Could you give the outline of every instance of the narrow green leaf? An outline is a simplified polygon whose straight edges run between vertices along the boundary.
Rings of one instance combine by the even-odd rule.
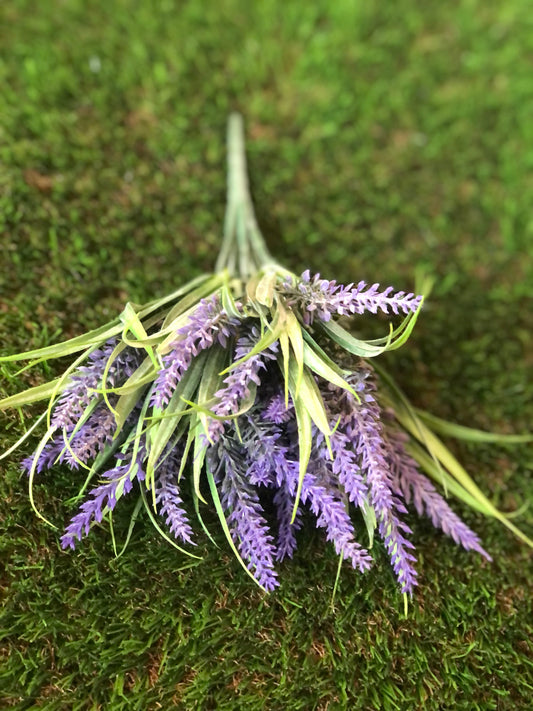
[[[45,399],[49,399],[56,390],[56,389],[62,378],[57,378],[52,381],[27,389],[19,393],[0,400],[0,411],[31,404]]]
[[[320,329],[322,330],[345,350],[360,357],[369,358],[375,357],[389,350],[391,339],[391,333],[384,346],[376,346],[369,342],[358,339],[353,336],[336,322],[332,321],[320,323]]]
[[[129,301],[125,307],[120,317],[124,327],[122,334],[122,340],[128,345],[135,347],[136,344],[131,341],[127,338],[128,330],[132,332],[139,344],[143,344],[148,355],[152,361],[156,370],[160,367],[151,345],[141,343],[149,337],[138,315]]]
[[[33,485],[38,461],[46,444],[52,437],[55,431],[55,428],[50,427],[40,441],[38,446],[34,454],[31,468],[29,474],[29,497],[31,506],[37,516],[54,529],[58,528],[45,518],[36,507],[33,492]]]
[[[369,541],[369,549],[373,547],[374,534],[377,524],[376,516],[374,508],[366,501],[360,509],[364,520],[368,535]]]
[[[449,422],[433,415],[425,411],[415,408],[415,411],[419,418],[434,431],[443,435],[472,442],[504,444],[516,444],[533,442],[533,434],[512,434],[494,433],[464,426]]]
[[[286,311],[284,317],[284,330],[288,335],[297,367],[295,387],[295,396],[298,396],[302,381],[304,370],[304,344],[301,326],[296,317],[291,311]]]
[[[285,331],[281,331],[279,335],[279,340],[282,359],[282,369],[284,384],[284,389],[285,407],[288,408],[289,394],[289,364],[290,360],[289,343],[288,335]]]
[[[337,369],[333,369],[328,362],[316,353],[307,341],[305,342],[303,352],[305,365],[318,375],[336,386],[349,392],[359,401],[359,396],[350,384],[338,373]]]
[[[15,361],[39,359],[40,362],[53,358],[59,358],[102,343],[119,333],[123,329],[118,318],[103,326],[63,342],[49,346],[8,356],[4,356],[0,357],[0,362],[11,362]]]
[[[273,303],[275,286],[278,278],[276,272],[270,269],[265,271],[258,284],[255,290],[255,299],[261,304],[269,308],[271,307]]]
[[[196,435],[194,439],[193,454],[193,476],[194,492],[198,499],[207,504],[207,502],[202,495],[200,489],[201,474],[206,455],[207,447],[202,437],[206,436],[206,431],[201,421],[200,420]]]
[[[312,375],[305,368],[302,376],[299,394],[296,396],[296,379],[298,375],[297,367],[291,359],[289,366],[289,387],[293,401],[300,399],[312,420],[321,432],[327,437],[331,435],[331,430],[321,394],[315,381]]]
[[[294,405],[298,432],[299,460],[299,480],[291,519],[291,523],[294,522],[299,505],[304,478],[310,459],[312,447],[312,422],[310,414],[304,404],[302,396],[295,398],[292,387],[292,383],[290,381],[289,386]]]
[[[134,373],[129,377],[124,385],[127,391],[121,394],[114,409],[117,428],[117,433],[120,432],[126,420],[139,400],[147,384],[153,380],[154,373],[152,361],[147,357]]]
[[[7,450],[0,455],[0,460],[1,460],[9,456],[18,449],[23,442],[27,439],[40,424],[46,416],[46,411],[40,415],[40,416],[30,428]]]

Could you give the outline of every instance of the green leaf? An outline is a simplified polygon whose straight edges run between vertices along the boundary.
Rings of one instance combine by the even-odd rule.
[[[27,389],[20,393],[5,398],[0,401],[0,411],[30,404],[49,398],[56,392],[56,389],[62,378],[57,378],[52,381]]]
[[[0,357],[0,362],[9,362],[34,359],[45,360],[66,356],[87,348],[93,349],[119,333],[124,329],[119,316],[117,318],[98,328],[81,335],[60,343],[29,351]],[[137,314],[140,320],[186,293],[201,283],[214,278],[212,275],[201,275],[174,292],[162,298],[154,300],[144,305],[130,304]]]
[[[114,409],[117,428],[117,433],[120,432],[126,420],[139,400],[148,383],[152,381],[154,376],[153,365],[150,359],[146,358],[133,374],[129,377],[123,387],[129,389],[121,394]]]
[[[301,396],[297,398],[294,395],[294,383],[289,379],[289,387],[293,400],[295,411],[298,433],[299,459],[299,479],[291,521],[292,524],[295,519],[300,500],[304,477],[306,473],[311,454],[312,446],[312,420]]]
[[[284,389],[285,407],[288,408],[289,382],[289,370],[290,354],[288,334],[283,330],[279,335],[279,340],[282,359],[282,369],[284,384]]]
[[[303,352],[305,365],[309,367],[313,372],[336,386],[349,392],[359,401],[359,396],[353,388],[339,373],[337,368],[333,368],[321,355],[317,354],[313,348],[309,344],[309,342],[305,342]]]
[[[220,373],[228,359],[228,352],[217,345],[209,350],[202,376],[198,389],[197,403],[201,409],[199,413],[200,420],[206,434],[208,430],[208,415],[203,411],[207,403],[214,401],[215,394],[221,387],[223,383],[223,378]]]
[[[369,541],[369,548],[372,548],[373,544],[374,537],[374,533],[377,526],[376,514],[374,509],[367,501],[360,508],[364,520],[368,535]]]
[[[464,426],[449,422],[422,410],[415,408],[415,411],[419,418],[434,431],[443,435],[472,442],[506,444],[516,444],[533,442],[533,434],[512,434],[494,433]]]
[[[378,346],[374,345],[370,342],[358,339],[353,336],[336,322],[332,320],[330,322],[320,322],[320,329],[322,330],[345,350],[360,357],[369,358],[375,357],[389,350],[392,337],[390,333],[386,343],[382,346]]]
[[[136,344],[128,340],[127,335],[128,331],[131,331],[139,343],[147,339],[148,335],[138,315],[135,311],[131,303],[128,302],[125,307],[120,317],[121,321],[124,325],[124,329],[122,333],[122,339],[126,344],[134,347]],[[149,345],[143,344],[149,356],[153,363],[156,370],[158,370],[160,366],[154,353],[153,348]]]
[[[9,456],[18,449],[21,444],[27,439],[40,424],[46,416],[46,411],[40,415],[40,416],[32,426],[7,450],[0,455],[0,460],[1,460]]]
[[[200,420],[194,440],[193,453],[193,478],[194,490],[196,497],[204,503],[207,503],[200,491],[201,474],[206,455],[207,447],[202,438],[207,434],[201,421]]]
[[[298,396],[302,381],[304,370],[304,344],[301,326],[296,317],[291,311],[286,311],[284,315],[283,322],[284,330],[288,335],[294,356],[297,368],[295,384],[295,396]]]
[[[91,346],[94,347],[101,344],[110,338],[121,332],[122,327],[118,318],[103,326],[58,344],[7,356],[0,357],[0,362],[9,362],[34,359],[39,359],[39,362],[53,358],[63,357],[87,348]]]
[[[323,434],[327,437],[331,434],[331,430],[321,394],[315,381],[312,375],[305,368],[302,377],[299,393],[296,395],[296,379],[298,375],[297,365],[291,360],[289,363],[289,387],[293,401],[300,400],[314,423]]]
[[[274,270],[268,269],[261,278],[255,290],[255,298],[257,302],[269,308],[272,306],[274,297],[275,288],[278,276]]]

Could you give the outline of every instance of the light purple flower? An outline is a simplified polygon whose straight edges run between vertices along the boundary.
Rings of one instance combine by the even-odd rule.
[[[232,369],[224,380],[224,387],[214,394],[218,401],[212,409],[215,414],[222,417],[234,415],[238,412],[242,402],[250,395],[250,389],[252,385],[258,386],[262,383],[259,374],[261,370],[265,370],[269,361],[275,360],[278,347],[277,340],[261,353],[250,356],[248,355],[253,349],[259,341],[260,337],[259,331],[254,327],[238,338],[233,357],[233,362],[237,362],[247,356],[248,358]],[[209,422],[208,435],[209,440],[214,443],[220,437],[224,430],[224,421],[212,418]]]
[[[71,428],[80,418],[91,401],[101,396],[95,390],[102,387],[102,382],[107,362],[117,344],[117,339],[111,339],[90,354],[86,365],[80,367],[73,373],[55,405],[51,421],[51,426],[59,428]],[[141,356],[136,349],[127,347],[114,359],[107,373],[106,386],[115,387],[124,382],[133,373],[140,363]]]
[[[356,286],[350,284],[346,286],[338,284],[333,280],[329,281],[321,278],[319,274],[311,275],[308,269],[301,276],[301,280],[295,286],[290,278],[282,285],[280,292],[285,295],[288,304],[299,312],[303,321],[307,325],[312,324],[315,317],[326,322],[330,320],[333,314],[343,315],[360,314],[365,312],[376,313],[380,310],[385,313],[408,314],[417,310],[423,297],[401,291],[394,294],[393,287],[388,287],[381,292],[379,284],[368,285],[362,280]]]
[[[333,415],[339,415],[338,433],[347,437],[356,456],[368,493],[369,502],[375,511],[379,533],[390,556],[394,571],[403,591],[411,594],[416,583],[416,570],[413,564],[417,560],[410,552],[415,547],[404,535],[412,532],[398,515],[406,513],[406,509],[393,484],[391,471],[387,459],[387,448],[384,439],[380,410],[372,394],[376,384],[369,378],[368,373],[363,373],[363,380],[359,375],[358,384],[365,382],[365,390],[361,394],[361,403],[357,403],[354,397],[348,392],[332,386],[325,388],[324,397]]]
[[[478,537],[451,509],[445,500],[437,491],[433,485],[418,469],[418,464],[405,452],[404,445],[406,438],[400,432],[390,432],[387,437],[388,441],[387,455],[389,460],[393,484],[402,494],[407,504],[412,501],[418,515],[427,515],[431,520],[435,528],[440,529],[457,543],[467,550],[475,550],[488,560],[493,560],[483,548]]]
[[[242,452],[234,442],[229,441],[226,437],[222,437],[217,445],[210,448],[208,453],[209,465],[214,471],[215,480],[220,491],[222,506],[228,515],[227,520],[233,540],[238,547],[240,554],[257,581],[269,592],[279,585],[274,565],[276,551],[256,488],[247,480],[247,464]]]
[[[133,487],[133,478],[143,482],[145,475],[141,464],[142,456],[141,449],[136,460],[131,466],[131,459],[123,458],[119,460],[126,463],[118,464],[101,476],[108,481],[102,483],[90,491],[88,500],[81,505],[79,512],[72,518],[61,539],[61,545],[64,549],[68,547],[75,549],[76,541],[80,541],[84,535],[88,535],[92,523],[101,521],[105,513],[114,509],[117,501],[117,491],[120,483],[123,487],[121,495],[129,493]]]
[[[228,338],[234,334],[240,321],[230,317],[222,307],[219,296],[215,295],[208,299],[202,299],[196,308],[190,316],[186,325],[178,330],[176,340],[172,345],[170,352],[163,357],[163,367],[159,372],[155,385],[152,401],[152,405],[157,408],[162,408],[167,404],[183,374],[191,364],[192,358],[211,346],[216,342],[225,348]]]
[[[193,545],[196,545],[192,539],[194,535],[184,508],[177,479],[181,460],[182,450],[175,448],[164,459],[155,472],[155,486],[156,502],[159,514],[164,518],[169,529],[175,537]]]

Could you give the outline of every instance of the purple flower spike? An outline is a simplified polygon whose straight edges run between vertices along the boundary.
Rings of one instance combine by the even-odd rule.
[[[311,325],[315,317],[326,322],[330,320],[333,314],[343,315],[360,314],[365,312],[376,313],[380,310],[385,313],[408,314],[417,310],[423,297],[411,293],[401,292],[393,293],[393,287],[387,287],[384,291],[379,291],[379,283],[368,286],[364,281],[360,281],[355,287],[351,284],[344,286],[332,281],[321,279],[319,273],[311,276],[308,269],[301,275],[301,279],[295,287],[289,278],[282,287],[281,291],[285,296],[289,305],[300,312],[303,322],[307,325]]]
[[[64,450],[57,461],[66,462],[72,469],[78,469],[80,460],[84,464],[93,459],[104,449],[105,445],[112,442],[116,426],[114,415],[105,403],[101,403],[95,409],[88,419],[72,437],[71,430],[65,432],[64,436],[58,433],[58,442]],[[65,441],[69,442],[68,448]]]
[[[478,537],[451,509],[443,497],[438,493],[433,485],[424,475],[419,472],[417,463],[407,454],[404,448],[404,437],[399,433],[391,433],[388,437],[389,442],[388,453],[394,486],[401,492],[407,504],[412,501],[418,515],[427,515],[431,520],[435,528],[440,529],[466,550],[474,550],[491,562],[491,557],[483,548]]]
[[[296,533],[302,526],[302,520],[301,509],[298,508],[294,522],[291,523],[294,504],[294,498],[291,494],[290,488],[284,483],[276,490],[273,501],[276,507],[278,523],[278,534],[276,556],[277,561],[281,561],[286,557],[292,558],[292,557],[297,546]]]
[[[320,464],[313,466],[313,473],[308,470],[304,477],[301,493],[301,503],[309,503],[310,508],[317,518],[317,526],[325,528],[327,539],[333,543],[337,554],[350,561],[352,567],[363,572],[371,566],[372,559],[368,552],[357,543],[354,538],[354,529],[339,491],[328,483],[329,475],[321,469]],[[291,466],[285,467],[283,471],[278,472],[277,486],[285,485],[294,503],[298,487],[299,473],[299,467],[296,462]]]
[[[104,473],[103,477],[109,481],[98,486],[91,490],[89,499],[81,505],[79,513],[72,518],[61,539],[61,545],[64,549],[68,547],[74,549],[77,541],[81,541],[82,537],[88,534],[92,523],[101,521],[105,512],[114,510],[117,500],[117,491],[119,484],[123,484],[121,495],[129,493],[133,487],[132,478],[136,478],[140,481],[144,480],[144,472],[141,467],[140,455],[131,470],[131,460],[123,464],[118,464],[113,468]]]
[[[179,487],[177,480],[177,475],[181,458],[181,452],[174,450],[158,468],[155,475],[155,484],[156,500],[159,514],[165,518],[168,527],[175,537],[193,545],[196,545],[192,539],[194,535],[186,513],[183,507],[183,502],[180,496]]]
[[[233,540],[238,547],[240,554],[257,581],[269,592],[279,585],[274,567],[274,561],[276,552],[256,489],[246,480],[246,462],[241,452],[235,451],[234,444],[226,442],[223,438],[217,446],[210,449],[210,464],[215,472],[215,480],[220,490],[223,509],[229,514],[227,519]]]
[[[168,354],[163,357],[164,366],[160,371],[156,380],[152,404],[155,408],[162,408],[167,404],[184,372],[189,368],[193,357],[217,342],[224,348],[227,344],[228,338],[233,335],[239,323],[237,319],[230,318],[222,307],[218,296],[214,295],[209,299],[202,299],[189,318],[188,323],[177,331],[178,337]]]
[[[232,415],[239,411],[241,404],[250,394],[250,388],[252,383],[258,387],[261,383],[259,372],[266,369],[268,361],[275,360],[278,347],[277,340],[261,353],[249,357],[232,370],[224,380],[225,386],[214,394],[219,400],[213,408],[215,414],[223,417]],[[233,359],[236,362],[248,355],[258,342],[260,337],[258,330],[254,327],[249,332],[238,339]],[[222,420],[211,419],[209,423],[208,437],[213,443],[220,437],[224,429],[224,424]]]
[[[116,339],[111,339],[100,348],[92,352],[88,358],[88,364],[79,368],[72,374],[68,383],[58,400],[54,410],[51,422],[52,426],[59,428],[70,428],[76,424],[91,401],[99,396],[93,391],[101,386],[107,362],[117,344]],[[106,383],[108,387],[115,387],[124,382],[133,373],[140,363],[140,355],[136,349],[126,348],[113,360],[108,372]]]

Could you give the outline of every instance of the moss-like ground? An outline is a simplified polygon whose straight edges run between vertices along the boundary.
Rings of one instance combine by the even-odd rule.
[[[249,164],[258,217],[274,255],[295,271],[308,267],[338,281],[368,280],[410,289],[418,266],[435,275],[436,287],[409,345],[386,361],[414,403],[441,416],[480,427],[520,432],[532,428],[533,139],[531,67],[533,20],[529,0],[371,3],[343,0],[237,2],[8,0],[0,5],[2,105],[0,111],[0,348],[5,355],[83,332],[114,316],[128,299],[138,302],[162,295],[190,277],[211,268],[220,238],[225,196],[225,123],[229,110],[240,109],[247,119]],[[0,704],[4,708],[58,710],[254,709],[511,711],[530,708],[533,695],[533,617],[531,553],[499,525],[456,506],[493,555],[493,565],[458,549],[425,522],[410,518],[419,557],[420,585],[406,616],[383,550],[373,571],[363,577],[344,567],[333,609],[329,604],[338,562],[319,532],[306,528],[296,560],[281,567],[282,589],[267,597],[252,586],[219,536],[220,549],[205,545],[205,561],[196,566],[160,540],[148,521],[140,520],[127,553],[115,561],[107,531],[96,529],[75,554],[59,550],[59,535],[34,516],[16,458],[0,461],[1,639]],[[452,445],[475,479],[503,510],[512,510],[531,498],[532,449]],[[36,499],[44,514],[61,528],[73,510],[63,502],[76,492],[79,477],[60,467],[36,486]],[[59,367],[54,363],[14,377],[15,367],[1,369],[4,394],[41,380]],[[16,412],[1,416],[0,445],[13,445],[23,426]],[[125,536],[129,511],[127,502],[116,511],[116,536]],[[531,535],[531,509],[518,522]]]

